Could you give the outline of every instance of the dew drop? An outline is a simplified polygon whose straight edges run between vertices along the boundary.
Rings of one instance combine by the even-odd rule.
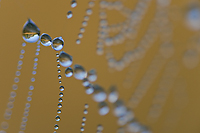
[[[85,114],[89,114],[88,113],[87,109],[84,109],[83,113]]]
[[[91,15],[92,13],[92,9],[87,9],[86,12],[87,15]]]
[[[91,84],[85,87],[86,94],[88,94],[88,95],[93,93],[94,91],[94,89],[92,85]]]
[[[95,69],[91,69],[88,73],[88,77],[87,77],[90,82],[93,82],[97,80],[97,76],[96,71]]]
[[[7,105],[7,107],[11,109],[11,108],[15,107],[14,106],[13,102],[9,102]]]
[[[102,131],[103,131],[103,127],[100,123],[97,127],[97,130]]]
[[[71,11],[68,11],[66,16],[67,16],[68,19],[72,18],[73,15]]]
[[[59,87],[60,91],[64,91],[64,86],[61,86]]]
[[[69,67],[72,63],[72,56],[68,54],[63,51],[61,51],[59,56],[60,64],[64,67]]]
[[[61,91],[59,94],[60,97],[63,97],[64,95]]]
[[[60,103],[58,103],[58,108],[61,108],[62,106],[62,104]]]
[[[57,112],[59,114],[63,113],[62,112],[61,109],[58,109]]]
[[[73,69],[71,67],[67,67],[69,68],[66,68],[65,73],[66,78],[67,77],[71,77],[73,74]]]
[[[40,30],[31,19],[27,19],[29,20],[24,24],[22,34],[23,39],[27,42],[31,43],[35,43],[39,38],[40,34]]]
[[[40,38],[41,44],[44,46],[50,46],[52,43],[52,39],[48,34],[44,33],[43,33]]]
[[[130,132],[139,132],[141,128],[140,124],[135,120],[134,120],[127,125],[127,130]]]
[[[80,44],[81,43],[80,39],[77,39],[76,42],[76,44]]]
[[[77,6],[77,4],[76,0],[72,0],[71,3],[71,7],[73,8]]]
[[[64,101],[62,100],[64,99],[60,98],[58,100],[60,103]]]
[[[90,106],[87,104],[86,103],[84,107],[87,108]]]
[[[83,123],[80,125],[85,126],[85,122],[81,122]]]
[[[59,69],[56,71],[59,73],[62,71]]]
[[[57,131],[59,127],[56,123],[54,126],[55,131],[56,129]]]
[[[1,125],[2,129],[7,129],[9,126],[10,125],[6,122],[2,122]]]
[[[55,118],[56,121],[60,121],[60,116],[57,115]]]
[[[83,81],[82,85],[85,87],[89,86],[90,84],[87,78],[84,78]]]
[[[82,121],[86,121],[86,117],[84,117],[83,116]]]
[[[94,5],[95,5],[93,1],[91,1],[88,3],[89,7],[94,7]]]
[[[74,73],[74,77],[79,80],[83,80],[85,77],[86,79],[87,73],[84,68],[80,65],[74,65],[74,69],[73,67]]]
[[[103,102],[106,98],[106,94],[103,88],[100,86],[96,84],[92,87],[94,87],[93,99],[97,102]]]
[[[80,127],[82,128],[79,130],[84,131],[84,127]]]
[[[13,84],[12,88],[14,89],[12,90],[17,90],[18,88],[19,87],[15,84]]]
[[[123,116],[127,113],[127,109],[124,104],[123,101],[119,100],[117,100],[114,104],[114,115],[118,117]]]
[[[109,108],[106,102],[100,102],[99,105],[99,114],[101,115],[105,115],[109,112]]]
[[[60,68],[60,64],[57,64],[57,68]]]
[[[60,75],[58,75],[58,79],[61,79],[63,77]]]
[[[63,48],[64,44],[64,39],[63,41],[62,37],[57,37],[55,38],[54,38],[51,45],[52,47],[55,51],[59,51]]]
[[[80,32],[83,33],[85,32],[85,28],[81,27],[83,28],[80,28]]]
[[[78,38],[82,38],[83,36],[82,32],[81,34],[80,32],[78,35]]]
[[[115,86],[111,86],[109,92],[110,90],[108,97],[108,101],[112,103],[116,102],[118,99],[118,94],[117,90]]]

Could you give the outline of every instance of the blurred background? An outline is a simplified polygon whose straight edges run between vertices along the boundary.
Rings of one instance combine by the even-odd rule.
[[[198,106],[200,91],[199,72],[200,34],[200,0],[194,0],[105,0],[64,0],[50,1],[33,0],[29,1],[25,0],[2,0],[0,3],[0,16],[1,20],[0,29],[1,49],[0,56],[2,62],[0,66],[0,81],[1,85],[0,98],[0,133],[41,133],[88,132],[107,133],[111,132],[124,133],[200,133],[200,107]],[[40,34],[45,33],[51,36],[52,40],[56,37],[62,36],[64,42],[64,46],[61,51],[64,51],[73,57],[72,69],[75,64],[81,65],[88,73],[88,80],[91,75],[90,70],[93,69],[97,72],[92,79],[97,75],[97,80],[90,82],[91,86],[84,86],[83,81],[73,77],[65,77],[65,71],[66,67],[58,66],[56,53],[60,53],[60,51],[56,51],[50,46],[43,46],[40,42],[30,43],[23,40],[22,35],[22,31],[29,17],[40,29]],[[103,90],[96,89],[93,94],[88,94],[89,87],[93,89],[92,84],[97,84],[101,86]],[[64,86],[65,90],[59,90],[60,85]]]

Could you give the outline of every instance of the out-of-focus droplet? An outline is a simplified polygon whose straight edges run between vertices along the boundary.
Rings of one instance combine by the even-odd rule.
[[[96,70],[95,69],[91,69],[88,73],[88,76],[87,77],[90,82],[92,82],[96,81],[97,77]]]
[[[65,73],[66,78],[67,77],[71,77],[73,74],[73,69],[71,67],[67,67],[69,68],[66,68]]]
[[[133,120],[128,124],[127,125],[127,130],[130,132],[139,132],[141,130],[141,126],[140,126],[139,122],[135,121],[137,120]]]
[[[84,117],[83,116],[82,121],[86,121],[86,117]]]
[[[192,69],[198,66],[199,62],[199,55],[196,49],[190,49],[186,51],[183,56],[183,64],[184,64],[186,68],[191,69]]]
[[[108,97],[108,101],[112,103],[116,102],[118,99],[118,94],[117,90],[115,86],[111,86],[109,92],[110,90]]]
[[[186,12],[186,18],[185,16],[186,20],[186,23],[188,27],[192,30],[196,30],[195,31],[200,29],[200,4],[198,3],[191,3],[188,8]]]
[[[118,117],[123,116],[127,113],[127,109],[124,104],[123,101],[119,100],[117,100],[114,104],[114,115]]]
[[[51,45],[52,45],[52,47],[55,51],[59,51],[63,48],[64,44],[64,41],[62,37],[57,37],[55,38],[54,38]]]
[[[92,85],[91,84],[85,87],[86,94],[92,94],[94,91],[94,89]]]
[[[56,121],[60,121],[60,116],[57,115],[55,118]]]
[[[50,46],[52,43],[52,39],[48,34],[44,33],[40,36],[40,38],[41,44],[45,46]]]
[[[80,127],[82,128],[79,130],[84,131],[84,127]]]
[[[106,102],[100,102],[99,105],[99,114],[101,115],[105,115],[109,112],[109,108]]]
[[[59,57],[60,64],[64,67],[69,67],[72,63],[72,56],[68,54],[63,51],[61,51]]]
[[[73,67],[74,73],[74,77],[79,80],[82,80],[87,77],[87,73],[84,68],[80,65],[74,65],[74,69]]]
[[[106,98],[107,97],[105,92],[103,88],[100,86],[96,84],[92,86],[94,87],[93,99],[97,102],[103,102]]]
[[[89,82],[87,78],[84,78],[83,81],[82,85],[85,86],[83,87],[89,86],[90,83]]]
[[[77,4],[76,0],[72,0],[71,3],[71,7],[73,8],[77,6]]]
[[[68,11],[66,16],[67,16],[68,19],[72,18],[73,14],[72,15],[72,11]]]
[[[86,114],[88,114],[88,110],[86,109],[84,109],[83,113]]]
[[[40,30],[31,19],[27,19],[29,20],[24,24],[22,34],[23,39],[27,42],[32,43],[34,43],[38,41],[40,34]]]

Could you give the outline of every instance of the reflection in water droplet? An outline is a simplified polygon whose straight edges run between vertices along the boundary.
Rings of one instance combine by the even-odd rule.
[[[88,73],[88,77],[87,77],[90,82],[92,82],[96,81],[97,77],[96,70],[95,69],[91,69]]]
[[[103,102],[106,98],[106,94],[103,88],[100,86],[96,84],[92,86],[94,87],[93,99],[97,102]]]
[[[22,33],[22,36],[25,41],[31,43],[35,43],[39,38],[40,34],[40,30],[31,19],[28,19],[28,20],[24,25]]]
[[[54,129],[58,130],[59,127],[56,123],[54,126]]]
[[[66,16],[67,16],[68,19],[72,17],[73,15],[71,11],[68,11]]]
[[[48,35],[49,34],[43,33],[40,38],[41,44],[45,46],[50,46],[52,43],[52,38]]]
[[[74,73],[74,77],[79,80],[83,80],[85,77],[86,79],[87,73],[84,68],[80,65],[74,65],[74,69],[73,67]]]
[[[57,64],[57,68],[60,68],[60,64]]]
[[[94,91],[94,89],[92,85],[91,84],[85,87],[86,94],[92,94]]]
[[[72,0],[71,5],[72,9],[73,8],[77,6],[77,4],[76,0]]]
[[[56,121],[60,121],[60,116],[57,115],[55,118]]]
[[[99,114],[101,115],[105,115],[109,112],[109,108],[106,102],[100,102],[98,106],[99,106]]]
[[[64,39],[63,41],[62,37],[56,37],[55,39],[54,37],[52,44],[51,44],[53,49],[56,51],[59,51],[63,48],[64,44]]]
[[[116,102],[118,99],[118,94],[117,90],[115,86],[111,86],[109,91],[110,91],[109,95],[108,96],[108,101],[112,103]]]
[[[66,68],[65,73],[66,78],[67,77],[71,77],[73,74],[73,69],[71,67],[67,67],[69,68]]]
[[[62,71],[59,69],[56,71],[59,73]]]
[[[68,54],[63,51],[61,51],[59,56],[60,64],[64,67],[69,67],[72,63],[72,56]]]

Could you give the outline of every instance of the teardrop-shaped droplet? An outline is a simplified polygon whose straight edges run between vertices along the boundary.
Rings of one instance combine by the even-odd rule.
[[[80,65],[74,65],[74,70],[73,68],[74,72],[74,77],[79,80],[82,80],[87,77],[87,73],[84,68]]]
[[[99,105],[99,114],[101,115],[105,115],[109,112],[109,108],[106,102],[100,102]]]
[[[60,64],[64,67],[69,67],[72,63],[72,56],[68,54],[63,51],[61,51],[59,57]]]
[[[72,17],[73,16],[72,11],[68,11],[66,16],[67,16],[68,19]]]
[[[23,39],[27,42],[31,43],[35,43],[37,40],[38,42],[38,40],[40,36],[40,30],[31,19],[27,19],[29,20],[24,24],[22,34]]]
[[[71,77],[73,74],[73,69],[71,67],[67,67],[69,68],[66,68],[65,73],[66,78],[67,77]]]
[[[73,8],[77,6],[77,4],[76,0],[72,0],[71,5],[72,9]]]
[[[108,101],[112,103],[116,102],[118,99],[118,94],[117,90],[115,86],[111,86],[109,91],[110,91],[109,95],[108,96]]]
[[[56,121],[60,121],[60,116],[57,115],[55,119]]]
[[[103,88],[100,86],[96,84],[92,86],[94,87],[93,99],[97,102],[103,102],[106,98],[107,97],[105,92]]]
[[[51,45],[52,45],[52,47],[55,51],[59,51],[63,48],[64,44],[64,39],[63,41],[62,37],[58,37],[54,38]]]
[[[41,44],[45,46],[50,46],[52,43],[52,39],[48,34],[44,33],[40,36],[40,38]]]
[[[91,69],[88,73],[88,77],[87,77],[90,82],[92,82],[96,81],[97,77],[96,70],[95,69]]]

